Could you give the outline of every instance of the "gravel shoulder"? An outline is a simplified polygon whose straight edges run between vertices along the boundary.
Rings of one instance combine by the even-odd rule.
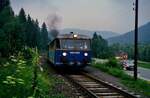
[[[44,71],[48,70],[48,76],[53,77],[56,79],[55,84],[53,87],[52,91],[50,91],[50,98],[52,97],[53,98],[53,94],[55,93],[56,94],[62,94],[66,97],[64,98],[79,98],[80,94],[81,95],[77,88],[76,88],[66,79],[60,74],[59,74],[54,70],[55,69],[51,67],[51,64],[47,63],[46,58],[43,58],[43,56],[40,60],[40,69],[44,69],[42,70]],[[57,97],[60,98],[62,97]]]

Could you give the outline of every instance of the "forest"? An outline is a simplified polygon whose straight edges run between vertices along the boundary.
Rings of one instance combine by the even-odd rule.
[[[45,23],[44,22],[40,28],[39,23],[37,19],[36,20],[32,19],[32,17],[28,14],[27,16],[23,8],[20,9],[19,15],[15,15],[10,5],[10,1],[8,0],[1,0],[0,10],[0,46],[0,55],[3,57],[8,57],[11,55],[17,54],[20,51],[26,51],[24,50],[28,48],[27,47],[33,48],[37,47],[40,51],[45,51],[48,41],[48,34],[47,27]]]
[[[15,15],[13,10],[11,6],[10,5],[10,1],[8,0],[0,0],[0,97],[3,98],[37,98],[37,96],[42,98],[48,98],[50,89],[51,89],[50,85],[47,81],[53,80],[53,82],[51,82],[51,86],[54,85],[55,81],[54,77],[48,78],[47,77],[46,72],[44,73],[40,71],[38,66],[36,65],[39,65],[40,55],[39,53],[45,52],[46,50],[47,45],[48,41],[48,32],[46,24],[44,22],[40,27],[37,18],[35,21],[30,15],[26,15],[26,14],[23,8],[22,7],[18,15]]]
[[[128,58],[130,59],[134,59],[134,45],[130,44],[121,44],[117,43],[110,45],[109,46],[107,40],[103,39],[99,34],[98,36],[96,32],[95,32],[92,39],[92,43],[93,57],[97,58],[106,59],[110,58],[115,57],[118,53],[123,52],[128,54]],[[138,59],[142,61],[145,61],[150,62],[150,44],[139,44],[138,47]]]
[[[47,28],[46,23],[43,23],[42,26],[39,26],[39,23],[37,19],[36,20],[32,19],[32,17],[28,14],[27,16],[23,8],[20,9],[19,15],[15,15],[12,8],[11,8],[9,0],[1,0],[0,13],[0,56],[4,57],[8,57],[12,55],[16,54],[21,51],[25,51],[28,48],[35,48],[37,47],[40,52],[42,52],[46,51],[47,47],[47,45],[50,40],[48,37],[48,32]],[[134,55],[134,45],[127,44],[125,45],[117,44],[117,43],[110,46],[108,46],[108,42],[95,32],[92,39],[92,44],[93,56],[97,58],[107,58],[114,57],[118,52],[122,51],[128,53],[130,59],[133,59]],[[150,61],[150,45],[148,44],[143,44],[139,45],[139,60]]]

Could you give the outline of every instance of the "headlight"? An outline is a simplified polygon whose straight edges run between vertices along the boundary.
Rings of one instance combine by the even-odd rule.
[[[65,52],[64,51],[62,55],[65,56],[68,54]]]
[[[84,53],[84,56],[88,56],[88,53]]]
[[[76,34],[74,34],[73,37],[76,38],[79,36]]]

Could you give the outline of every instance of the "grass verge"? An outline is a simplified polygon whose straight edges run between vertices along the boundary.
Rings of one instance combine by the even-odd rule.
[[[130,76],[125,73],[122,69],[114,67],[111,67],[106,64],[93,64],[93,66],[101,70],[102,71],[107,73],[120,79],[120,82],[126,86],[130,89],[136,91],[134,92],[138,92],[144,95],[145,96],[150,97],[150,92],[149,94],[150,90],[150,84],[146,81],[139,79],[136,81]]]
[[[150,69],[150,62],[148,62],[138,61],[138,66],[145,68],[146,68]]]

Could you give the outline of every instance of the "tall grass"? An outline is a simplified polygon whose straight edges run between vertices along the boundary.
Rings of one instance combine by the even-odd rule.
[[[3,61],[0,64],[0,98],[64,98],[66,97],[62,94],[53,94],[52,96],[53,88],[55,85],[56,80],[59,81],[56,78],[48,75],[47,71],[41,72],[38,67],[38,63],[39,55],[37,50],[29,49],[29,51],[31,54],[26,58],[25,59],[24,53],[20,53],[16,56],[11,56],[10,58],[3,60],[0,59],[0,61]],[[35,68],[36,70],[36,75],[35,74]],[[35,86],[35,82],[36,80],[36,84]],[[36,77],[35,79],[35,75]],[[33,87],[34,85],[34,89]],[[53,96],[55,97],[52,97]]]

